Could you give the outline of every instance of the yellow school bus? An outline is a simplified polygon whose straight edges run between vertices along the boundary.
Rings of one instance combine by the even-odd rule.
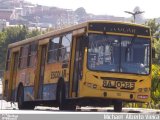
[[[4,75],[3,88],[3,96],[5,100],[12,102],[18,102],[19,109],[34,109],[35,106],[40,105],[59,107],[60,110],[75,110],[77,106],[96,106],[105,107],[110,105],[114,105],[114,111],[118,112],[122,111],[122,105],[123,101],[128,102],[148,102],[150,99],[151,77],[151,40],[150,29],[146,26],[130,23],[107,21],[89,21],[87,22],[51,32],[31,38],[8,45],[8,51],[6,59],[6,67]]]

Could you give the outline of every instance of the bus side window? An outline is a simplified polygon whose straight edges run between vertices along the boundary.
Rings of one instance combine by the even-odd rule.
[[[29,48],[28,61],[28,66],[31,67],[35,66],[36,64],[36,58],[38,46],[36,45],[39,45],[35,42],[34,42],[30,44]]]
[[[68,62],[69,61],[70,51],[70,46],[72,39],[72,34],[68,34],[62,37],[62,43],[59,49],[60,49],[60,53],[59,60],[63,62]]]
[[[9,48],[7,54],[6,67],[6,71],[8,71],[10,66],[10,58],[11,56]]]
[[[58,51],[59,45],[60,37],[56,37],[56,38],[51,39],[49,44],[48,55],[48,63],[57,62],[58,61],[57,57],[58,59],[57,55],[58,57]]]
[[[20,53],[19,64],[19,68],[24,69],[22,68],[26,68],[28,64],[27,65],[28,55],[29,48],[28,50],[29,46],[30,45],[26,45],[22,47],[21,48]]]

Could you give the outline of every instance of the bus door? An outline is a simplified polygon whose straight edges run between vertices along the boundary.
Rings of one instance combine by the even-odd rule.
[[[17,74],[18,64],[19,58],[18,60],[19,56],[19,52],[15,52],[12,54],[12,58],[13,60],[11,64],[12,64],[11,67],[12,65],[11,70],[12,68],[11,72],[12,70],[11,74],[10,78],[11,78],[10,82],[11,94],[11,100],[14,101],[15,99],[15,94],[16,84]]]
[[[40,50],[40,66],[39,71],[40,69],[39,74],[38,90],[38,99],[43,99],[43,87],[44,79],[45,65],[46,55],[47,45],[41,45],[43,46],[39,46],[41,47]]]
[[[74,58],[72,55],[72,61],[70,62],[74,62],[71,66],[73,70],[72,78],[71,82],[72,80],[71,85],[71,90],[72,88],[71,93],[72,95],[70,96],[75,97],[79,96],[78,95],[78,91],[79,87],[78,89],[79,84],[79,80],[83,79],[82,78],[82,68],[83,64],[84,50],[84,46],[83,42],[84,38],[82,37],[80,37],[76,38],[78,37],[74,38],[73,43],[72,51],[73,49],[74,51]]]

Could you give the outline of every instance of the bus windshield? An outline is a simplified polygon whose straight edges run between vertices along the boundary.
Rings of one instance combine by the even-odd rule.
[[[112,35],[98,34],[89,34],[88,54],[88,69],[97,71],[101,71],[120,72],[126,73],[141,74],[149,74],[150,70],[150,44],[150,39],[146,38],[133,37]]]

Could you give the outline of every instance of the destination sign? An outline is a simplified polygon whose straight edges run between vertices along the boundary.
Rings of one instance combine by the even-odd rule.
[[[109,32],[117,33],[130,34],[139,35],[146,36],[150,36],[150,33],[149,28],[139,26],[135,26],[126,24],[110,23],[89,23],[89,30],[94,31]]]

